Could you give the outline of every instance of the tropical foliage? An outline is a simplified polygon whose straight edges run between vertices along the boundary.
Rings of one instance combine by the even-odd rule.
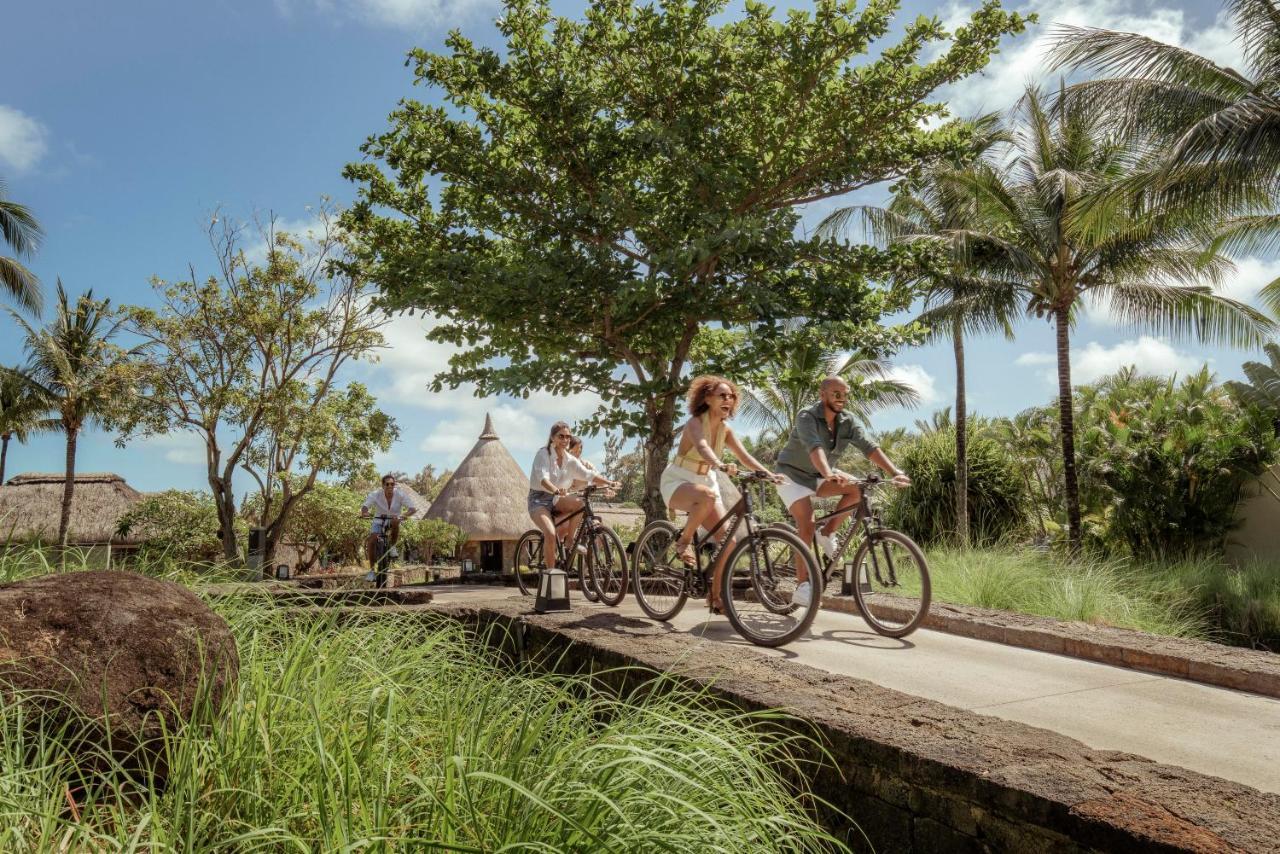
[[[16,255],[10,256],[0,253],[0,286],[23,308],[38,314],[42,308],[43,297],[39,281],[18,259],[32,255],[39,246],[43,235],[42,230],[34,216],[28,208],[7,198],[5,181],[0,178],[0,246],[7,244]]]
[[[25,443],[31,435],[57,429],[57,422],[49,418],[49,405],[19,368],[0,368],[0,484],[4,484],[10,440],[16,439],[20,443]]]
[[[222,557],[217,508],[208,493],[178,490],[168,490],[146,496],[127,511],[117,522],[117,535],[141,540],[140,550],[147,559],[165,559],[192,564],[214,563]],[[242,525],[238,532],[243,537],[244,530]]]

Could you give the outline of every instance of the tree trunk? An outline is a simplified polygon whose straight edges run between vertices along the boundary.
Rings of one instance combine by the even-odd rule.
[[[0,436],[0,484],[5,483],[5,477],[7,454],[7,448],[12,434],[7,433]]]
[[[1068,543],[1070,554],[1075,555],[1081,550],[1082,538],[1078,485],[1075,461],[1073,396],[1069,357],[1069,308],[1064,306],[1055,310],[1057,370],[1059,398],[1059,413],[1064,472],[1064,494],[1068,531]]]
[[[956,373],[955,429],[956,443],[955,476],[956,502],[956,533],[962,548],[966,548],[970,545],[968,499],[967,428],[967,403],[965,381],[965,360],[962,323],[957,317],[952,331]]]
[[[219,524],[225,559],[232,562],[238,562],[240,557],[235,530],[235,505],[234,494],[231,490],[230,483],[219,477],[209,476],[209,483],[218,514]]]
[[[673,441],[673,431],[675,411],[675,395],[668,395],[659,403],[646,409],[648,434],[643,446],[644,464],[644,485],[641,505],[645,512],[645,524],[669,518],[668,510],[659,490],[661,475],[667,464]]]
[[[68,544],[70,519],[74,495],[75,480],[75,462],[77,446],[78,430],[70,427],[67,431],[65,480],[58,534],[58,541],[64,552]]]

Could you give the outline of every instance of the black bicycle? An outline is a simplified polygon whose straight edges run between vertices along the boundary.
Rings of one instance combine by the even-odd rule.
[[[372,545],[372,552],[369,556],[375,588],[382,588],[386,586],[388,571],[393,564],[397,555],[390,542],[390,523],[393,517],[381,514],[371,517],[381,522]]]
[[[627,592],[627,565],[624,547],[619,536],[592,510],[591,499],[593,493],[608,488],[592,485],[570,494],[583,498],[583,507],[566,515],[552,517],[557,526],[579,516],[583,516],[572,542],[567,544],[556,538],[557,565],[570,575],[577,574],[582,595],[589,601],[618,606]],[[530,595],[536,592],[538,574],[545,567],[542,532],[536,528],[523,533],[517,543],[513,563],[513,572],[521,594]]]
[[[920,547],[905,533],[883,527],[879,514],[870,501],[871,492],[891,481],[874,474],[857,480],[861,496],[860,502],[852,508],[827,514],[814,520],[815,533],[827,522],[839,515],[853,514],[853,526],[849,534],[838,543],[834,554],[828,557],[815,540],[811,547],[827,589],[838,571],[843,567],[844,573],[840,593],[852,595],[864,619],[877,633],[890,637],[901,638],[913,632],[927,616],[931,599],[931,584],[927,561]],[[773,528],[795,532],[795,528],[788,523],[774,523]],[[856,541],[857,547],[850,562],[841,560]]]
[[[769,473],[748,472],[737,476],[743,496],[708,533],[694,539],[695,567],[685,566],[675,549],[680,528],[662,519],[647,525],[635,542],[632,566],[632,584],[638,604],[651,619],[666,622],[678,614],[690,596],[706,597],[713,581],[712,569],[722,549],[731,547],[721,580],[720,599],[725,614],[737,632],[755,644],[774,647],[788,643],[806,632],[815,617],[821,594],[821,577],[811,551],[794,532],[758,524],[752,487],[773,480]],[[806,602],[795,601],[800,566],[812,581]],[[723,544],[714,543],[715,533],[725,527]],[[746,534],[735,542],[735,535],[742,524]]]

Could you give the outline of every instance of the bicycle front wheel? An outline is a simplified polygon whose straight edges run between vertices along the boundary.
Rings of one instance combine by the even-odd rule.
[[[619,536],[607,526],[601,525],[594,533],[590,541],[588,559],[589,570],[592,582],[603,604],[613,607],[619,605],[625,596],[627,588],[627,566],[624,547]]]
[[[721,599],[730,622],[743,637],[758,645],[772,647],[784,645],[804,634],[815,618],[821,597],[822,580],[811,551],[796,534],[773,527],[759,530],[740,541],[734,548],[727,561],[721,583]],[[808,588],[801,587],[802,581],[808,581]]]
[[[538,576],[545,565],[543,546],[543,535],[538,529],[526,531],[517,542],[512,569],[518,588],[523,595],[532,595],[535,591]]]
[[[632,564],[632,587],[638,604],[651,619],[664,622],[674,617],[683,608],[688,596],[688,570],[676,554],[675,544],[679,531],[673,523],[659,520],[647,525],[635,542]]]
[[[855,569],[854,596],[864,619],[873,630],[884,636],[899,638],[911,633],[921,624],[927,615],[931,599],[931,585],[927,562],[921,549],[910,537],[898,531],[883,529],[872,533],[855,554],[853,564]]]

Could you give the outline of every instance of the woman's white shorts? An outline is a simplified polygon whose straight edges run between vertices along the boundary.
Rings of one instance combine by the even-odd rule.
[[[659,486],[664,503],[669,507],[674,493],[680,486],[686,483],[707,486],[713,491],[717,503],[723,503],[719,483],[713,472],[701,475],[670,462],[662,473]]]

